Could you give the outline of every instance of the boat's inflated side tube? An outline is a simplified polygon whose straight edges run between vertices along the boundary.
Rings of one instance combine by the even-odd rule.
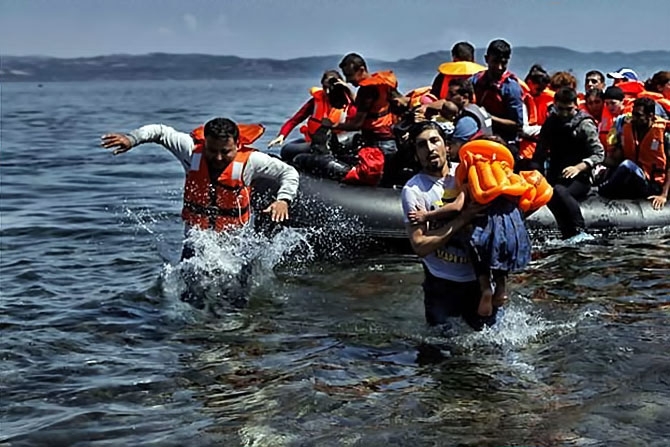
[[[406,238],[405,227],[400,196],[400,189],[349,185],[326,179],[320,178],[301,172],[298,195],[292,203],[288,225],[298,227],[343,226],[351,228],[351,234],[355,236],[365,235],[374,238],[387,239]],[[255,210],[262,209],[274,200],[278,187],[276,181],[268,179],[260,179],[254,183],[254,193],[252,197]]]
[[[293,159],[297,156],[301,154],[307,154],[311,152],[311,144],[303,139],[296,139],[298,140],[293,140],[287,143],[282,147],[280,152],[280,156],[282,160],[288,163],[292,163]]]
[[[339,224],[350,231],[353,236],[365,235],[376,239],[407,239],[399,189],[346,185],[330,180],[314,177],[301,171],[299,192],[298,196],[291,206],[289,219],[286,225],[298,227],[316,227]],[[587,228],[595,230],[614,229],[625,231],[642,231],[649,228],[670,227],[670,205],[655,211],[648,200],[621,200],[611,201],[598,196],[595,192],[580,204]],[[253,205],[256,212],[265,208],[276,196],[278,185],[275,180],[261,179],[254,183]],[[542,207],[527,218],[526,223],[529,228],[556,229],[555,219],[547,207]]]
[[[343,179],[351,169],[351,166],[338,160],[332,154],[315,154],[311,153],[297,155],[293,160],[292,164],[301,172],[308,173],[316,177],[339,181]]]

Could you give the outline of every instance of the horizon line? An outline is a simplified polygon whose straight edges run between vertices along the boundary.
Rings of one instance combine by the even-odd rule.
[[[302,56],[281,59],[270,57],[252,57],[229,54],[222,54],[191,52],[187,52],[173,53],[161,51],[153,51],[144,53],[113,53],[101,54],[90,56],[56,56],[41,54],[4,54],[4,57],[21,58],[67,59],[88,59],[104,57],[125,56],[138,57],[156,55],[167,55],[178,56],[191,55],[221,57],[233,57],[241,59],[287,61],[314,58],[341,57],[348,53]],[[513,57],[515,50],[530,49],[535,50],[542,49],[565,50],[575,53],[584,54],[632,54],[657,52],[670,53],[670,50],[665,49],[626,51],[583,51],[561,46],[548,46],[519,46],[511,48]],[[405,60],[412,59],[431,54],[443,52],[449,53],[451,49],[444,49],[421,53],[411,57],[406,57],[390,60],[378,59],[374,57],[366,57],[367,59],[388,62],[399,62]],[[485,48],[475,48],[475,51],[485,51]]]

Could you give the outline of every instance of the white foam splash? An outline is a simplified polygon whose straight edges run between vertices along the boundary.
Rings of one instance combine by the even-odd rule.
[[[505,348],[516,348],[526,346],[530,343],[551,332],[569,330],[575,327],[576,321],[557,323],[551,322],[519,305],[513,304],[504,309],[504,313],[492,327],[486,327],[479,332],[472,331],[456,338],[457,344],[470,348],[485,345],[493,345]]]
[[[297,441],[297,437],[293,435],[279,433],[271,427],[264,425],[245,425],[238,432],[242,442],[242,445],[246,447],[279,447],[292,444]]]
[[[127,207],[124,208],[124,213],[127,218],[134,223],[136,227],[143,230],[152,235],[156,235],[155,231],[151,228],[157,223],[156,217],[152,214],[150,210],[144,209],[134,211]]]
[[[521,301],[513,303],[504,309],[504,313],[492,327],[486,327],[480,331],[474,331],[465,329],[457,331],[461,334],[452,339],[459,345],[468,348],[487,346],[496,346],[506,349],[515,349],[526,346],[544,337],[562,335],[574,331],[578,324],[585,320],[595,319],[601,313],[596,309],[586,309],[574,319],[559,322],[546,320],[539,312],[531,311],[530,301],[520,296]]]
[[[219,233],[194,229],[188,233],[185,243],[191,246],[195,255],[189,259],[183,260],[177,266],[165,265],[162,275],[163,294],[174,301],[186,290],[183,274],[189,274],[198,280],[197,288],[201,290],[228,288],[239,282],[244,269],[252,268],[252,285],[259,285],[272,275],[274,267],[290,256],[292,261],[308,262],[313,256],[313,250],[304,232],[289,228],[284,228],[270,238],[256,233],[250,225],[238,230]],[[183,310],[181,306],[177,306],[176,311]]]

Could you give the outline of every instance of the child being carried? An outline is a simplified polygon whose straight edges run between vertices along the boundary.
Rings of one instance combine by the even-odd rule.
[[[531,241],[525,226],[523,213],[535,210],[547,203],[551,197],[553,191],[544,178],[536,171],[525,171],[518,174],[513,173],[513,157],[504,145],[490,137],[469,142],[462,146],[459,152],[460,163],[456,174],[462,189],[454,200],[432,211],[416,210],[408,213],[408,217],[412,223],[421,223],[433,220],[447,220],[453,218],[453,214],[461,211],[465,203],[466,195],[476,202],[489,205],[481,216],[472,221],[472,232],[469,239],[472,261],[478,278],[481,294],[478,312],[482,317],[491,315],[494,307],[501,307],[507,300],[506,280],[509,273],[519,271],[526,267],[531,257]]]

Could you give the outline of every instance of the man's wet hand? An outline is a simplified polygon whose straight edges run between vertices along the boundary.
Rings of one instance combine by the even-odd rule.
[[[667,197],[666,197],[662,195],[652,195],[654,196],[649,196],[648,199],[652,202],[652,206],[655,210],[659,210],[663,208],[665,205],[667,201]]]
[[[284,141],[284,136],[280,134],[269,142],[267,147],[270,148],[277,145],[282,145]]]
[[[271,220],[274,222],[281,222],[289,218],[288,209],[288,203],[283,200],[277,200],[262,212],[270,214]]]
[[[576,166],[569,166],[565,168],[564,168],[562,172],[562,176],[565,178],[570,179],[575,177],[580,174],[581,170]]]
[[[424,223],[427,221],[426,216],[427,212],[424,210],[413,210],[408,213],[408,218],[411,224],[415,225],[419,224]]]
[[[415,123],[417,123],[422,122],[427,120],[427,109],[425,105],[422,105],[413,110],[413,118]]]
[[[101,146],[109,149],[114,148],[113,155],[116,155],[124,153],[128,151],[133,147],[132,143],[130,139],[127,135],[116,133],[106,134],[101,137]]]

